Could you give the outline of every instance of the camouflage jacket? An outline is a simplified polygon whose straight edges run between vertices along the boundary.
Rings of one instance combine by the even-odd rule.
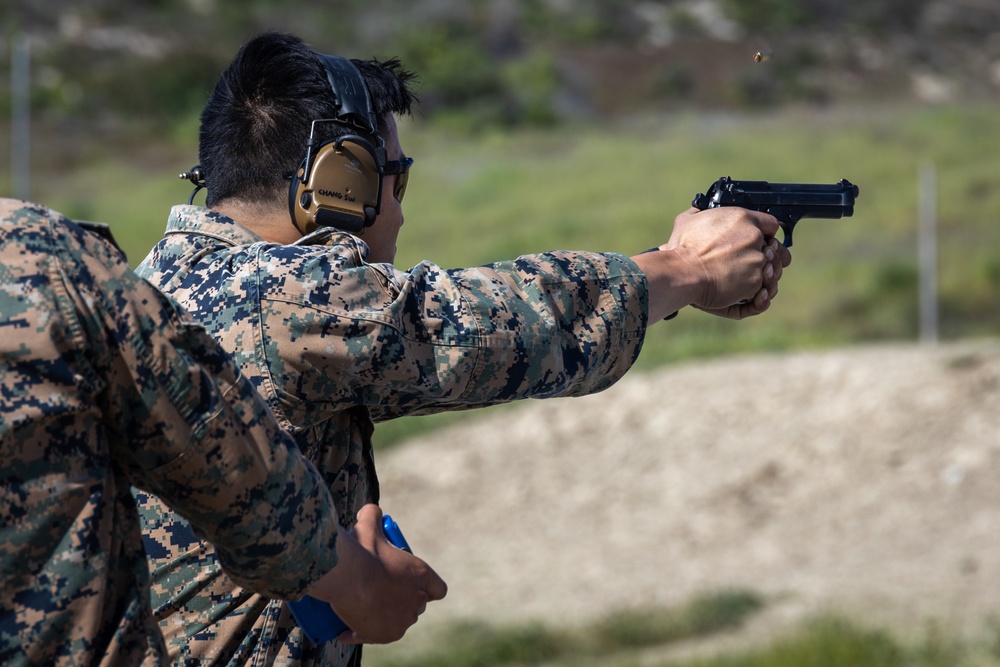
[[[646,278],[632,261],[620,255],[556,251],[471,269],[445,270],[426,261],[405,272],[386,264],[367,264],[367,246],[358,238],[330,228],[321,229],[290,246],[268,243],[227,217],[199,206],[175,206],[164,237],[136,271],[178,300],[228,349],[327,480],[347,528],[363,503],[379,501],[371,444],[373,422],[403,415],[479,407],[523,398],[580,395],[602,390],[618,380],[634,362],[644,337],[647,307]],[[211,552],[195,539],[181,540],[183,526],[149,496],[141,506],[154,573],[153,599],[172,649],[193,664],[345,664],[353,650],[333,643],[315,648],[304,638],[284,604],[244,590],[221,574]]]
[[[38,205],[0,198],[0,593],[0,665],[110,665],[167,664],[166,645],[149,603],[149,577],[131,485],[153,491],[190,520],[198,534],[215,543],[219,559],[234,581],[269,595],[294,598],[336,564],[334,506],[322,480],[217,343],[154,288],[134,275],[113,243]]]

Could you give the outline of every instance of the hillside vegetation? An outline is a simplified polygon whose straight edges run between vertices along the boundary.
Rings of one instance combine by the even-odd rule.
[[[127,0],[36,0],[2,5],[0,77],[7,77],[12,44],[30,38],[37,77],[33,97],[37,112],[68,130],[115,132],[123,122],[159,134],[200,108],[217,75],[241,43],[261,30],[286,30],[300,35],[320,50],[358,57],[399,57],[421,76],[422,112],[428,117],[463,127],[549,125],[571,118],[596,119],[650,109],[765,108],[788,103],[829,104],[851,100],[920,99],[939,102],[974,98],[995,100],[1000,89],[1000,5],[990,0],[869,0],[849,3],[825,0],[355,0],[323,5],[303,0],[226,2],[207,0],[138,3]],[[767,67],[756,66],[752,56],[760,50],[774,53]],[[0,115],[8,111],[6,86],[0,87]]]

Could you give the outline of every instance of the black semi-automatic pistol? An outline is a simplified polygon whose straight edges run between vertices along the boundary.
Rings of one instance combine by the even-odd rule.
[[[738,181],[726,176],[713,183],[705,193],[696,195],[692,204],[701,210],[726,206],[736,206],[768,213],[777,218],[784,233],[784,246],[792,247],[792,234],[794,226],[803,218],[837,219],[853,215],[855,199],[859,193],[859,187],[844,179],[835,184],[770,183],[766,181]]]

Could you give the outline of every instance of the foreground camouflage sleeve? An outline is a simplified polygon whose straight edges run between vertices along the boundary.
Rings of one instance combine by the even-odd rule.
[[[199,536],[213,543],[230,575],[243,585],[273,597],[294,598],[335,564],[336,514],[331,499],[314,467],[301,455],[292,439],[279,429],[269,410],[227,355],[201,327],[183,318],[168,299],[128,270],[110,276],[130,298],[78,304],[81,308],[91,308],[114,336],[115,356],[106,371],[110,380],[104,408],[115,428],[110,437],[122,447],[136,486],[156,493],[191,522]],[[96,271],[113,262],[109,245],[88,238],[90,252],[100,260]]]
[[[0,221],[0,474],[2,478],[0,564],[3,574],[3,598],[0,602],[0,652],[18,644],[26,655],[30,647],[43,645],[41,663],[90,664],[86,655],[129,651],[127,647],[157,642],[149,638],[148,578],[128,482],[159,493],[219,549],[220,559],[236,581],[272,596],[296,597],[336,563],[333,502],[314,468],[305,460],[225,354],[202,330],[185,321],[168,299],[131,273],[116,248],[48,210],[24,203],[1,200]]]
[[[214,544],[224,568],[240,584],[271,597],[294,598],[335,565],[336,512],[322,479],[287,436],[277,428],[275,420],[249,383],[236,373],[230,360],[201,329],[180,322],[168,340],[151,339],[154,371],[147,378],[132,372],[132,361],[124,354],[114,370],[116,377],[129,372],[142,393],[137,411],[148,408],[150,418],[140,423],[129,420],[118,434],[124,442],[140,440],[153,445],[130,451],[135,486],[155,493],[190,522],[198,536]],[[111,396],[113,404],[127,406],[129,397],[126,383],[113,383],[119,394]]]

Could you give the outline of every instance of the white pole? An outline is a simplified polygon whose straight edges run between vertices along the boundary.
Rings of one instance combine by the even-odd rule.
[[[936,343],[938,338],[937,251],[936,224],[936,201],[937,197],[936,170],[932,163],[926,163],[920,166],[918,185],[919,191],[919,240],[918,244],[920,281],[920,340],[925,343]]]
[[[30,39],[26,34],[20,33],[13,39],[11,65],[12,110],[11,137],[11,174],[12,194],[14,198],[28,200],[31,196],[30,171],[31,160],[30,155],[30,91],[31,87],[30,76]]]

